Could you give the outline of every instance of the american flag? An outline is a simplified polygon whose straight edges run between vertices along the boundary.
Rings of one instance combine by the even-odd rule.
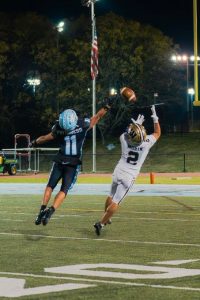
[[[98,50],[97,35],[95,30],[94,36],[93,43],[92,41],[91,57],[91,75],[93,81],[97,76],[98,74]]]

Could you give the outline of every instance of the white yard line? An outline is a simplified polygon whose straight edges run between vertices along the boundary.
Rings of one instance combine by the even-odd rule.
[[[138,283],[123,281],[100,280],[90,279],[79,278],[71,277],[58,276],[40,275],[34,274],[20,273],[4,272],[0,272],[1,275],[18,276],[40,278],[56,279],[60,280],[60,279],[64,280],[81,281],[97,283],[100,283],[122,285],[130,286],[143,287],[157,288],[166,289],[182,290],[189,291],[195,291],[200,292],[200,288],[193,288],[185,286],[182,287],[169,285],[160,285],[152,284]]]
[[[200,219],[195,219],[197,220],[191,219],[168,218],[161,218],[135,217],[123,217],[119,216],[121,217],[115,217],[111,218],[114,220],[116,219],[121,220],[125,220],[128,222],[131,220],[140,220],[156,222],[157,221],[162,221],[166,222],[167,221],[172,222],[170,221],[181,222],[200,222]],[[94,219],[94,217],[93,216],[83,215],[59,215],[52,217],[52,219],[57,220],[67,218],[87,218]],[[4,218],[6,219],[1,218],[0,221],[19,222],[24,222],[24,220],[14,219]],[[22,214],[25,216],[33,216],[33,220],[34,220],[34,216],[31,214],[24,214],[26,213]],[[11,213],[8,214],[12,215],[12,213]],[[13,214],[17,214],[15,213],[13,213]]]
[[[24,222],[24,220],[10,219],[1,219],[0,221],[4,221],[15,222]]]
[[[38,238],[43,238],[61,240],[81,240],[85,241],[86,240],[103,242],[118,243],[127,243],[140,244],[159,245],[175,246],[194,247],[200,247],[200,244],[182,243],[169,242],[165,242],[159,241],[161,242],[147,241],[127,240],[116,239],[116,240],[107,239],[97,238],[77,237],[63,236],[58,236],[35,234],[26,234],[18,233],[4,232],[0,232],[0,235],[5,236],[20,237],[29,236],[27,237]]]

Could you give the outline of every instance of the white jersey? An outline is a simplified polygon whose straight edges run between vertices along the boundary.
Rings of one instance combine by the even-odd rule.
[[[121,157],[115,169],[119,169],[126,172],[130,174],[134,177],[138,175],[143,164],[148,154],[151,147],[155,144],[156,140],[156,139],[153,134],[149,135],[147,135],[146,140],[143,142],[138,146],[132,146],[128,145],[128,144],[125,137],[126,137],[126,133],[124,133],[120,136],[121,148]]]

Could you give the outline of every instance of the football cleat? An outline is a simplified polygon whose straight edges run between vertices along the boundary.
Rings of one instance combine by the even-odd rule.
[[[101,232],[102,226],[100,223],[101,222],[98,222],[94,224],[95,231],[98,236],[99,236]]]
[[[46,212],[46,210],[40,210],[39,214],[38,215],[35,220],[35,225],[40,225],[42,221],[42,219],[44,216]]]
[[[47,224],[49,221],[55,210],[51,207],[45,210],[45,214],[43,216],[41,222],[42,220],[42,223],[44,226],[47,225]]]

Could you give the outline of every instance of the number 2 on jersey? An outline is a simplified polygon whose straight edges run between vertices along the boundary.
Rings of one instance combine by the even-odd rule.
[[[139,157],[139,153],[137,152],[131,151],[130,150],[128,154],[129,156],[127,158],[127,163],[129,163],[133,165],[136,165]]]

